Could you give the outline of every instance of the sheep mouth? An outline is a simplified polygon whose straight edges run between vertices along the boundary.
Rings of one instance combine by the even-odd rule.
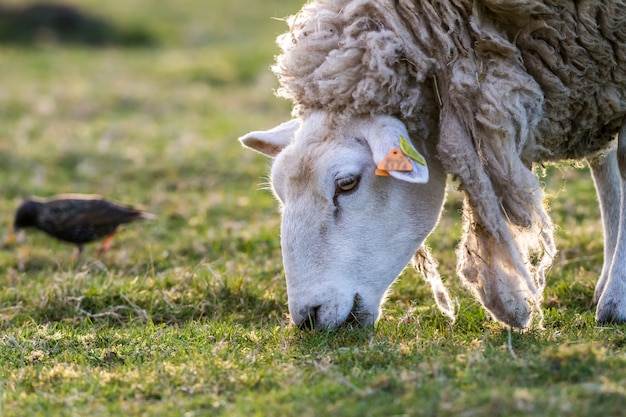
[[[363,327],[371,323],[371,313],[363,309],[363,300],[361,296],[357,293],[355,295],[352,308],[345,321],[344,322],[344,326],[350,326]]]

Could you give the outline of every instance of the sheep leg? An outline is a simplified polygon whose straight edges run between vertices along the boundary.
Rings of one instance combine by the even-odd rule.
[[[596,286],[593,299],[594,305],[597,305],[607,283],[618,237],[620,218],[621,182],[617,159],[616,149],[612,149],[607,152],[588,160],[595,186],[600,207],[604,233],[604,261],[602,271]]]
[[[619,224],[616,243],[609,274],[604,289],[599,297],[596,315],[596,321],[600,323],[614,322],[619,323],[626,322],[626,188],[626,123],[623,123],[618,136],[618,144],[616,154],[617,165],[621,179],[621,197],[620,212],[618,220]]]

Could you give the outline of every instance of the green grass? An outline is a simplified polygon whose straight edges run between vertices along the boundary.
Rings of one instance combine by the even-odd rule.
[[[560,251],[549,276],[544,304],[545,328],[512,334],[510,352],[507,331],[491,321],[460,284],[454,273],[454,249],[460,234],[459,195],[451,192],[443,220],[430,242],[447,284],[460,303],[459,319],[452,326],[438,311],[420,276],[408,269],[393,287],[382,318],[375,328],[317,332],[300,331],[289,325],[286,293],[280,257],[279,218],[271,192],[265,190],[268,160],[242,149],[235,139],[250,130],[271,127],[289,117],[289,104],[271,96],[276,83],[268,68],[276,51],[273,38],[286,27],[276,18],[296,12],[300,4],[290,1],[166,1],[128,0],[121,2],[80,1],[81,8],[125,31],[137,30],[153,40],[143,47],[112,44],[96,48],[55,42],[48,37],[28,45],[0,44],[0,195],[0,238],[6,237],[14,211],[24,197],[69,192],[99,193],[120,201],[142,205],[159,216],[157,221],[124,226],[111,251],[99,257],[93,244],[74,263],[72,248],[35,232],[27,233],[15,248],[0,247],[0,416],[336,416],[445,415],[478,416],[559,416],[620,415],[626,405],[625,336],[623,326],[595,327],[591,302],[595,280],[603,266],[601,230],[593,186],[586,169],[550,168],[546,179]]]

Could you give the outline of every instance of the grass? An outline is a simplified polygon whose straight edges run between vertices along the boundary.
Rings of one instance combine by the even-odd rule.
[[[240,148],[236,138],[250,130],[268,128],[288,118],[289,104],[271,96],[276,84],[268,69],[276,51],[273,39],[285,26],[275,18],[294,13],[300,5],[289,1],[166,1],[128,0],[122,3],[82,0],[79,7],[125,33],[136,30],[152,40],[144,46],[113,43],[95,48],[47,36],[27,44],[1,44],[0,143],[0,237],[6,236],[15,209],[25,196],[77,192],[99,193],[120,201],[142,205],[160,216],[157,221],[123,227],[111,252],[98,257],[95,246],[88,246],[79,261],[72,261],[72,248],[36,233],[28,233],[16,248],[0,248],[0,416],[224,416],[321,415],[366,416],[411,415],[569,416],[620,415],[626,404],[625,339],[623,326],[595,327],[591,302],[595,280],[602,267],[602,238],[593,185],[585,169],[550,168],[546,179],[560,252],[549,275],[544,304],[545,328],[512,334],[510,353],[507,331],[491,321],[454,278],[454,249],[460,233],[459,196],[451,192],[443,221],[429,242],[441,265],[441,273],[460,303],[459,319],[452,325],[439,313],[418,274],[408,269],[395,285],[376,328],[317,332],[298,331],[289,325],[286,293],[280,257],[279,220],[274,200],[264,185],[269,162]]]

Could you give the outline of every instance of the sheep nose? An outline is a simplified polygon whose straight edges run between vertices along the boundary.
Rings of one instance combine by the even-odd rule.
[[[316,328],[316,323],[318,320],[318,315],[321,305],[309,307],[303,310],[303,314],[300,315],[305,319],[296,325],[301,329],[306,330],[311,330]]]

